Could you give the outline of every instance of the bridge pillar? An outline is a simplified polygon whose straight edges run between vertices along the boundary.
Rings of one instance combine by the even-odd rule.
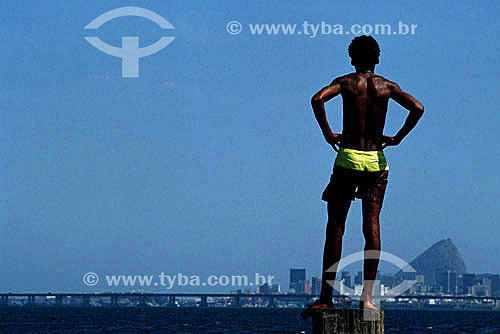
[[[35,303],[35,296],[28,296],[28,305],[34,305]]]
[[[60,295],[57,295],[55,300],[56,306],[61,306],[63,304],[64,296]]]
[[[142,295],[139,298],[139,306],[143,306],[143,307],[147,305],[146,302],[146,296]]]
[[[201,298],[200,307],[208,307],[207,297],[206,295],[202,295]]]
[[[275,307],[274,300],[274,296],[270,296],[269,298],[269,302],[268,306],[269,308],[273,308]]]
[[[111,306],[116,307],[114,306],[118,306],[118,296],[114,295],[111,295]]]
[[[90,296],[86,295],[84,297],[83,295],[82,301],[82,305],[87,306],[91,305],[90,304]]]
[[[176,296],[169,296],[168,299],[168,305],[171,306],[176,306]]]

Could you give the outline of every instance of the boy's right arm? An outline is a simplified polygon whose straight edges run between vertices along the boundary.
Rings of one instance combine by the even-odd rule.
[[[324,105],[325,103],[341,93],[341,86],[339,78],[337,78],[329,85],[323,88],[319,91],[312,97],[311,102],[315,117],[318,123],[327,142],[332,146],[335,151],[338,151],[335,145],[340,145],[341,135],[333,133],[328,123],[328,122]]]
[[[390,97],[399,104],[409,111],[409,114],[402,128],[398,131],[396,135],[392,137],[388,136],[383,136],[383,141],[382,148],[385,148],[387,146],[394,146],[399,144],[402,140],[416,125],[419,120],[422,116],[424,112],[424,106],[415,98],[409,94],[400,89],[399,85],[395,83],[391,83],[391,92]]]

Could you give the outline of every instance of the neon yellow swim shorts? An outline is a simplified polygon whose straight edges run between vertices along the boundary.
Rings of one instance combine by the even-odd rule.
[[[388,164],[383,151],[365,151],[357,150],[346,148],[340,148],[335,161],[334,165],[350,169],[362,171],[381,171],[389,169]]]

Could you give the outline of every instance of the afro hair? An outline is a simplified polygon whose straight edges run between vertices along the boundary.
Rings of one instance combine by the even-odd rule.
[[[351,62],[353,65],[360,64],[366,64],[370,65],[379,63],[380,48],[376,40],[372,36],[362,35],[354,38],[349,46],[348,51],[349,55],[351,58]]]

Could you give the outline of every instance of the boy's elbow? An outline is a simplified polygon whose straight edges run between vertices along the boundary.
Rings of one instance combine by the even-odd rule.
[[[416,114],[417,115],[419,116],[417,117],[421,117],[424,113],[424,107],[421,103],[417,103],[415,106],[414,110]]]
[[[316,94],[311,98],[311,103],[313,106],[321,104],[323,102],[321,97]]]
[[[421,117],[424,113],[424,106],[421,104],[420,103],[418,108],[420,116]]]

